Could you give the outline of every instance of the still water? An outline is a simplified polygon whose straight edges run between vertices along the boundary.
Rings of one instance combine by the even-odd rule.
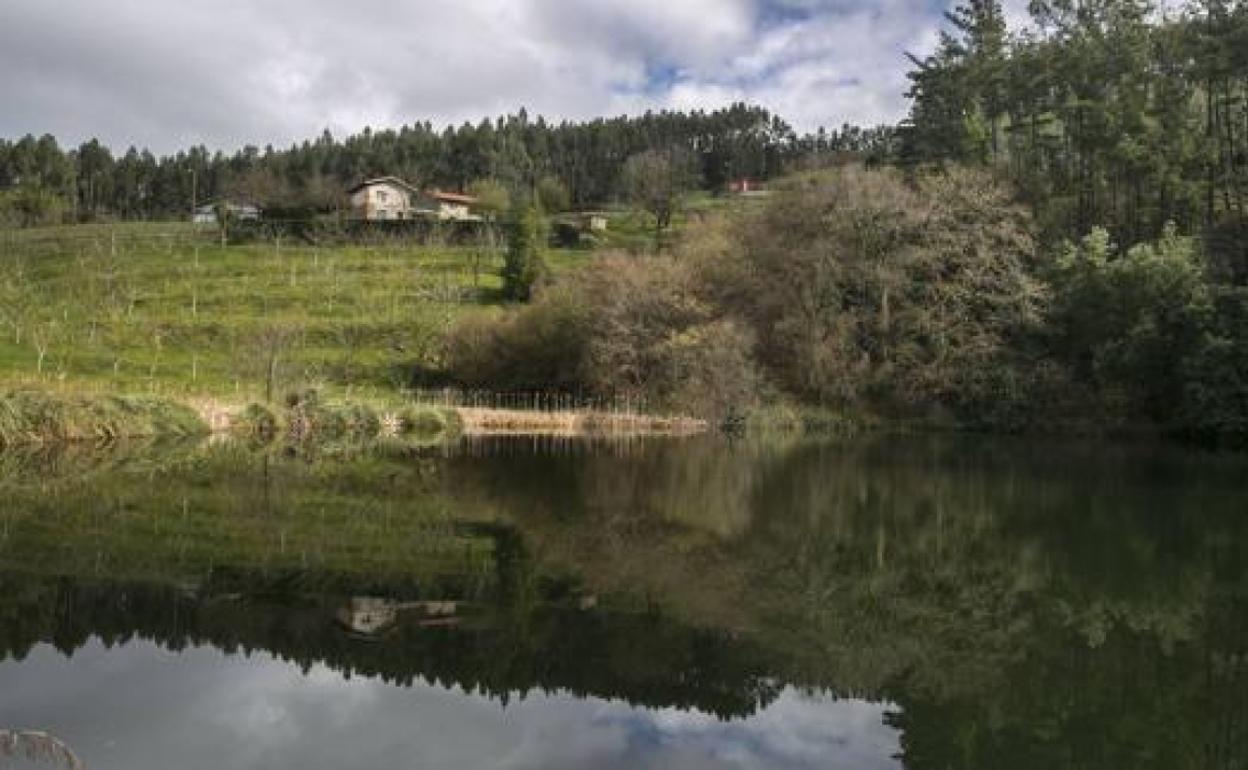
[[[231,444],[0,455],[0,767],[179,768],[1239,768],[1248,760],[1248,458],[1168,448],[941,437],[882,437],[840,442],[687,440],[588,441],[496,439],[422,448],[382,445],[281,451]]]

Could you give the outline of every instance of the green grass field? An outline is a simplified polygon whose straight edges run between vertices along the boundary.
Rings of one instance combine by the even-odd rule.
[[[465,314],[497,312],[502,305],[502,249],[419,244],[397,240],[368,245],[315,246],[290,238],[222,247],[215,229],[182,222],[133,222],[0,231],[0,385],[91,392],[221,396],[240,401],[264,398],[271,382],[275,397],[295,389],[311,388],[354,396],[393,395],[411,383],[414,370],[438,370],[444,332]],[[545,261],[555,275],[588,263],[599,250],[650,253],[654,247],[653,217],[635,210],[611,207],[609,231],[596,236],[594,249],[550,249]],[[690,222],[741,206],[737,201],[702,194],[690,196],[663,239],[669,245]]]
[[[36,385],[119,392],[262,396],[271,370],[276,387],[387,392],[405,387],[415,366],[437,367],[442,333],[465,313],[488,313],[501,304],[501,251],[395,243],[390,245],[315,247],[288,241],[220,247],[212,232],[196,234],[188,225],[145,223],[0,232],[0,380],[8,385]],[[556,274],[589,260],[592,252],[555,250],[546,259]]]

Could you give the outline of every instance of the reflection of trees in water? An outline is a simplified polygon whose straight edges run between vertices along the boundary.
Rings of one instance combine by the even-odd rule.
[[[832,671],[842,687],[879,693],[901,707],[893,722],[904,730],[905,759],[909,767],[1237,767],[1248,760],[1248,701],[1243,693],[1248,611],[1248,521],[1242,517],[1242,462],[1209,466],[1166,450],[1053,454],[1055,449],[950,440],[798,449],[755,492],[771,515],[757,515],[738,545],[770,618],[771,646],[792,651],[793,677],[825,682]]]
[[[623,699],[642,706],[696,708],[725,718],[749,715],[775,698],[780,687],[769,680],[766,655],[757,646],[723,631],[690,627],[663,615],[595,608],[559,596],[538,596],[522,612],[481,595],[472,606],[456,603],[458,625],[429,624],[428,602],[394,602],[395,607],[420,605],[424,612],[398,613],[384,635],[366,640],[341,625],[339,614],[351,596],[288,594],[283,589],[284,578],[257,574],[243,576],[250,594],[218,587],[211,581],[197,593],[167,586],[9,574],[0,575],[0,591],[14,598],[0,624],[0,654],[21,660],[36,643],[49,642],[68,655],[94,637],[111,646],[135,638],[150,639],[174,651],[207,644],[227,652],[262,649],[305,670],[321,664],[347,675],[372,677],[405,686],[422,681],[483,693],[505,701],[537,691]],[[451,601],[433,602],[442,613]]]
[[[541,559],[582,576],[599,590],[629,591],[701,623],[749,630],[781,681],[900,703],[894,722],[905,729],[906,761],[912,767],[1232,767],[1248,760],[1248,710],[1242,692],[1248,594],[1240,587],[1248,564],[1248,521],[1242,517],[1244,460],[1171,451],[912,437],[890,440],[723,451],[660,445],[619,458],[564,459],[520,452],[505,465],[451,464],[454,494],[480,500],[516,521]],[[692,493],[705,483],[733,500]],[[732,527],[715,526],[729,509]]]
[[[33,730],[13,730],[0,728],[0,756],[8,759],[21,758],[46,765],[66,768],[70,770],[82,770],[85,766],[70,747],[58,738],[45,732]]]
[[[652,706],[694,706],[725,716],[752,713],[786,683],[896,703],[909,767],[1237,767],[1248,759],[1244,668],[1248,659],[1248,521],[1242,515],[1243,460],[1166,452],[909,437],[835,444],[721,445],[713,441],[634,441],[604,450],[573,441],[555,451],[520,440],[474,445],[469,452],[422,460],[416,481],[406,464],[368,458],[296,472],[283,460],[269,470],[269,507],[261,516],[245,508],[257,480],[225,463],[208,466],[230,482],[194,487],[204,468],[174,474],[158,487],[270,535],[269,548],[229,554],[182,591],[147,583],[125,587],[92,582],[91,559],[59,561],[66,578],[10,577],[0,615],[5,650],[18,656],[40,639],[72,650],[92,634],[113,642],[138,634],[173,647],[209,642],[225,650],[263,648],[305,667],[315,664],[403,683],[419,678],[509,698],[535,688],[614,697]],[[457,628],[430,628],[399,612],[380,642],[354,641],[334,618],[349,596],[472,601]],[[343,558],[302,566],[277,550],[274,523],[310,519],[332,506],[362,519],[333,534]],[[395,534],[430,520],[448,543],[484,543],[470,571],[426,570],[433,558],[392,559]],[[165,539],[148,538],[147,576],[176,575],[177,527],[164,520]],[[160,492],[138,493],[132,480],[109,491],[133,510],[166,506]],[[33,544],[23,563],[34,568],[41,541],[21,538],[31,519],[11,515],[16,541]],[[599,609],[582,612],[576,597],[600,596]],[[410,509],[430,506],[443,513],[431,519]],[[49,512],[62,500],[48,499],[34,508]]]

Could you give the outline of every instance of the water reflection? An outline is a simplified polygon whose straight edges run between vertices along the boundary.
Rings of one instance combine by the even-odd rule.
[[[404,689],[363,677],[347,681],[331,669],[316,665],[302,673],[266,654],[230,657],[210,648],[193,648],[175,655],[147,643],[132,643],[110,650],[93,641],[68,660],[41,646],[19,671],[5,675],[6,698],[21,698],[24,713],[79,737],[80,750],[99,768],[179,767],[188,770],[215,768],[463,767],[468,768],[690,768],[808,767],[886,768],[897,748],[896,734],[881,723],[882,707],[802,695],[790,689],[752,721],[726,723],[696,711],[633,709],[620,702],[555,693],[532,695],[503,707],[481,695],[417,680]]]
[[[56,468],[91,466],[91,474],[29,472],[43,460],[8,463],[0,520],[0,725],[38,726],[70,739],[91,767],[232,766],[667,767],[1216,768],[1248,763],[1248,586],[1243,458],[1173,450],[957,439],[879,439],[841,443],[634,440],[623,444],[505,438],[422,451],[394,445],[336,449],[332,456],[265,452],[236,446],[178,448],[101,460],[51,458]],[[144,717],[127,718],[128,698],[146,698],[165,736],[143,744]]]

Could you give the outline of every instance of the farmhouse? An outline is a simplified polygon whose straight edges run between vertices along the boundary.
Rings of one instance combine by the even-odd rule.
[[[387,176],[365,180],[348,190],[353,215],[357,218],[370,221],[400,220],[414,218],[414,198],[421,194],[419,189],[396,177]]]
[[[436,190],[424,191],[396,177],[386,176],[363,181],[348,191],[353,214],[356,218],[371,221],[404,220],[431,218],[443,221],[479,221],[480,217],[471,214],[471,207],[477,202],[475,197]]]

